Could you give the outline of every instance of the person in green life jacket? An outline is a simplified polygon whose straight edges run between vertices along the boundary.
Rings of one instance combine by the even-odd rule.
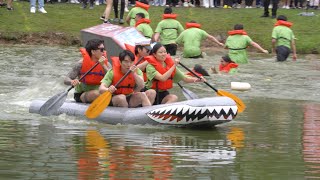
[[[101,84],[99,90],[101,94],[107,91],[111,92],[113,95],[111,100],[110,105],[117,107],[129,107],[131,108],[141,106],[139,105],[146,106],[151,106],[151,103],[147,96],[145,92],[140,92],[144,87],[144,82],[143,78],[142,71],[134,65],[135,56],[132,52],[128,50],[123,50],[119,55],[119,57],[112,57],[112,70],[109,71],[101,81]],[[131,73],[115,88],[115,84],[131,69]]]
[[[154,45],[150,56],[146,56],[145,58],[149,63],[146,68],[147,77],[147,81],[145,87],[147,89],[155,89],[157,93],[154,105],[157,104],[164,104],[176,102],[179,98],[174,94],[170,94],[168,90],[169,90],[173,87],[173,83],[177,83],[181,81],[188,83],[202,82],[206,81],[204,77],[199,78],[187,76],[182,73],[177,67],[180,61],[177,57],[173,60],[166,50],[164,46],[158,43]]]
[[[148,10],[150,6],[149,5],[147,0],[138,0],[140,1],[136,1],[135,7],[130,10],[126,18],[126,22],[131,26],[134,27],[136,23],[136,20],[135,20],[137,12],[138,13],[142,13],[144,14],[146,19],[149,19],[149,15]]]
[[[153,31],[150,25],[148,25],[152,22],[148,19],[146,19],[144,13],[137,13],[135,19],[136,23],[135,26],[138,31],[144,36],[147,38],[151,39],[153,35]]]
[[[166,7],[164,11],[163,18],[158,24],[155,30],[154,39],[155,42],[160,42],[165,47],[167,52],[172,56],[176,55],[177,48],[176,39],[179,35],[180,33],[184,31],[184,29],[180,22],[176,20],[177,16],[177,14],[173,14],[172,11],[171,7]]]
[[[229,35],[226,41],[225,46],[226,49],[229,49],[228,55],[233,61],[240,64],[244,64],[248,63],[248,59],[246,49],[249,45],[251,45],[259,50],[264,53],[268,54],[268,51],[264,49],[258,44],[251,39],[243,29],[244,29],[243,25],[241,24],[237,24],[234,26],[234,30],[228,32]]]
[[[100,82],[108,70],[111,69],[111,65],[106,58],[107,56],[104,46],[104,41],[97,39],[92,39],[87,42],[85,48],[79,48],[83,58],[77,62],[70,72],[67,75],[64,80],[64,85],[71,85],[75,87],[74,98],[76,102],[90,103],[96,99],[100,95],[98,90],[100,85]],[[80,81],[79,80],[83,74],[85,74],[90,68],[94,66],[98,61],[99,63],[97,67],[96,67],[89,73]]]
[[[285,61],[288,57],[292,49],[293,56],[292,57],[294,61],[297,59],[296,48],[295,41],[295,37],[292,30],[290,29],[293,24],[292,23],[287,21],[287,17],[283,15],[279,15],[277,18],[277,22],[274,26],[272,33],[272,53],[276,52],[277,57],[277,61]]]
[[[186,23],[186,30],[185,30],[180,34],[176,40],[177,45],[178,44],[183,44],[184,46],[183,53],[183,57],[188,58],[197,58],[202,57],[202,53],[200,48],[202,40],[209,39],[221,46],[222,46],[223,48],[224,44],[220,42],[214,37],[210,35],[205,31],[201,29],[200,30],[201,25],[194,21],[189,21],[191,22]]]

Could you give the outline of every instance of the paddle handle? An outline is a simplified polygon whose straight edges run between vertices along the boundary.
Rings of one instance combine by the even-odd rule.
[[[183,88],[183,86],[179,83],[177,83],[182,90]]]
[[[126,74],[113,86],[117,87],[129,74],[129,73],[133,72],[130,70],[126,72]],[[134,64],[137,65],[142,61],[144,57],[140,57],[136,63]]]
[[[99,63],[100,62],[95,62],[97,63],[93,66],[84,74],[83,75],[79,80],[80,82],[87,74],[88,76],[88,72],[89,74]],[[72,86],[66,91],[68,92],[75,87],[73,86]]]
[[[200,79],[202,78],[199,76],[190,69],[180,62],[179,63],[179,64],[191,73],[196,77]],[[219,91],[208,83],[206,82],[203,82],[215,91],[217,92]]]

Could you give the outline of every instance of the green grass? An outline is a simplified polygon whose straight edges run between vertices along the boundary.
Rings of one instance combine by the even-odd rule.
[[[105,7],[105,5],[97,6],[92,10],[87,9],[82,11],[79,4],[68,4],[64,3],[46,4],[45,8],[49,14],[39,14],[41,13],[31,14],[29,11],[29,2],[25,2],[19,1],[14,3],[15,10],[11,12],[4,8],[0,8],[0,38],[3,40],[8,40],[20,42],[26,36],[32,35],[36,37],[49,38],[57,38],[57,36],[66,41],[71,41],[65,44],[79,43],[80,30],[89,27],[102,23],[99,19]],[[263,12],[263,9],[216,9],[194,8],[174,8],[174,12],[178,14],[178,19],[183,25],[190,20],[194,20],[201,24],[203,29],[209,33],[220,38],[224,41],[227,36],[227,32],[233,28],[234,24],[241,23],[243,24],[248,34],[253,40],[269,50],[271,49],[271,34],[273,26],[276,20],[269,18],[260,18]],[[319,30],[320,20],[318,16],[308,17],[297,15],[305,10],[294,9],[290,10],[284,9],[279,9],[278,14],[286,15],[290,21],[294,23],[292,28],[297,39],[297,49],[298,53],[320,53],[320,35]],[[149,11],[151,20],[151,25],[154,30],[161,17],[164,7],[156,7],[152,6]],[[110,17],[113,18],[113,11]],[[315,11],[316,14],[320,11]]]

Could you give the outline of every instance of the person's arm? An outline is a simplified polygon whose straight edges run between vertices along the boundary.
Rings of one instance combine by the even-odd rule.
[[[80,75],[80,71],[82,67],[82,60],[81,60],[76,63],[76,64],[72,69],[67,75],[64,79],[64,84],[66,85],[70,85],[75,86],[79,84],[80,83],[78,79],[77,79]]]
[[[291,45],[292,50],[293,54],[293,58],[292,56],[294,62],[295,60],[296,62],[297,57],[296,50],[295,40],[293,39],[292,38]]]
[[[275,49],[277,41],[275,38],[272,38],[272,53],[275,53]]]
[[[201,75],[200,79],[196,77],[185,76],[182,80],[187,83],[193,83],[200,82],[204,82],[207,80],[202,76]]]
[[[223,47],[224,47],[224,44],[218,41],[214,36],[208,35],[207,38],[213,41],[219,45]]]
[[[141,70],[137,68],[138,67],[134,65],[130,68],[133,74],[135,82],[136,82],[136,87],[134,89],[135,92],[140,92],[144,87],[144,81]],[[138,73],[139,72],[141,73]]]
[[[269,53],[268,50],[263,49],[261,46],[253,41],[250,42],[251,45],[259,50],[264,53],[267,54]]]
[[[113,75],[113,71],[111,70],[112,71],[108,71],[104,78],[101,81],[101,83],[99,87],[99,93],[101,94],[107,91],[111,92],[112,93],[116,91],[117,89],[114,87],[116,86],[110,85],[112,83]]]
[[[130,25],[131,16],[131,12],[129,12],[128,15],[127,14],[125,21],[128,22],[126,23]]]
[[[157,31],[154,35],[154,40],[155,42],[159,42],[160,40],[160,33],[158,32]]]
[[[148,66],[148,61],[145,61],[136,66],[142,71],[145,71],[146,69],[147,64]]]
[[[111,65],[107,60],[106,57],[102,56],[101,57],[99,60],[100,65],[102,66],[105,72],[105,73],[110,70],[112,66]],[[107,61],[107,64],[105,64],[105,61]]]
[[[154,79],[158,80],[162,82],[167,80],[171,75],[176,68],[176,67],[180,60],[177,58],[174,59],[175,64],[165,73],[163,74],[159,74],[161,73],[157,72],[154,78]]]

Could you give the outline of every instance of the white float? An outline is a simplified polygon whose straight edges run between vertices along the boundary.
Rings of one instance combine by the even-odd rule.
[[[244,91],[251,89],[251,85],[249,83],[245,82],[231,82],[231,89],[235,90]]]

